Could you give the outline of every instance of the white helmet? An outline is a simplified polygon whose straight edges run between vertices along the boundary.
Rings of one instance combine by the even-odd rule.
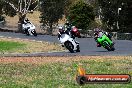
[[[72,26],[72,29],[76,27],[74,26]]]
[[[62,29],[63,31],[63,27],[61,26],[59,26],[58,29]]]
[[[62,26],[59,26],[58,28],[60,33],[64,32],[64,30]]]

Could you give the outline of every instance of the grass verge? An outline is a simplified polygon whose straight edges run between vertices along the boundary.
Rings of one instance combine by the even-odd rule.
[[[26,47],[26,44],[18,42],[8,41],[4,41],[6,40],[2,41],[4,40],[0,40],[0,51],[1,53],[10,52],[16,50],[17,52],[17,49],[22,49],[25,45]]]
[[[58,51],[62,51],[65,50],[58,45],[59,44],[54,43],[44,42],[40,42],[29,40],[18,39],[4,38],[0,38],[0,53],[2,54],[17,53],[28,53],[43,52],[49,52]]]
[[[76,73],[77,75],[77,66],[78,64],[82,64],[84,68],[85,68],[87,73],[92,74],[130,74],[132,77],[132,57],[128,56],[129,57],[116,57],[112,56],[108,57],[94,56],[96,57],[80,56],[76,56],[74,57],[23,57],[25,58],[19,57],[6,57],[0,58],[0,87],[5,88],[83,88],[81,87],[86,88],[132,88],[132,82],[129,84],[90,84],[82,86],[80,86],[76,83],[75,78]]]

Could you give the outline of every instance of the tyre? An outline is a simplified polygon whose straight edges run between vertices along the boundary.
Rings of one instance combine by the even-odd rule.
[[[107,49],[109,51],[111,51],[111,48],[107,42],[104,42],[104,46],[106,50]]]
[[[30,27],[28,27],[24,29],[25,34],[28,36],[30,35],[29,32]]]
[[[76,52],[80,52],[80,47],[81,46],[77,45],[77,49]]]
[[[110,46],[106,45],[105,47],[108,51],[112,51],[111,50]]]
[[[77,75],[76,80],[79,85],[84,85],[86,82],[86,78],[83,76],[78,76]]]
[[[34,36],[37,36],[37,34],[35,30],[33,30],[32,33]]]
[[[71,42],[67,42],[64,44],[68,50],[72,53],[74,53],[73,47],[74,48],[73,44]]]
[[[114,51],[115,49],[114,44],[111,48],[111,51]]]

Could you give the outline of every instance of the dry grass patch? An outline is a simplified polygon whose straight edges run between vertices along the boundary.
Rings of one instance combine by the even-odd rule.
[[[102,62],[117,61],[119,61],[130,60],[130,64],[131,64],[132,58],[132,56],[71,56],[63,57],[55,56],[57,57],[48,56],[46,57],[0,57],[0,63],[10,63],[19,62],[30,63],[37,64],[54,63],[62,62],[66,63],[78,61],[87,61]],[[114,66],[119,66],[118,64],[114,64]]]

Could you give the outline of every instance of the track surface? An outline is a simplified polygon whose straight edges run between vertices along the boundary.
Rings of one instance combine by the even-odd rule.
[[[96,47],[96,43],[93,38],[77,38],[77,41],[81,42],[80,43],[81,52],[77,53],[61,52],[44,53],[37,53],[27,54],[23,54],[13,55],[16,56],[65,56],[69,55],[67,56],[72,55],[132,55],[132,41],[126,40],[114,40],[115,44],[115,46],[116,50],[114,51],[112,51],[110,52],[101,47]],[[57,36],[43,35],[38,35],[37,37],[31,36],[27,36],[24,34],[18,33],[4,32],[0,32],[0,36],[8,37],[17,38],[28,39],[40,41],[46,41],[59,43],[58,39],[57,41]]]

